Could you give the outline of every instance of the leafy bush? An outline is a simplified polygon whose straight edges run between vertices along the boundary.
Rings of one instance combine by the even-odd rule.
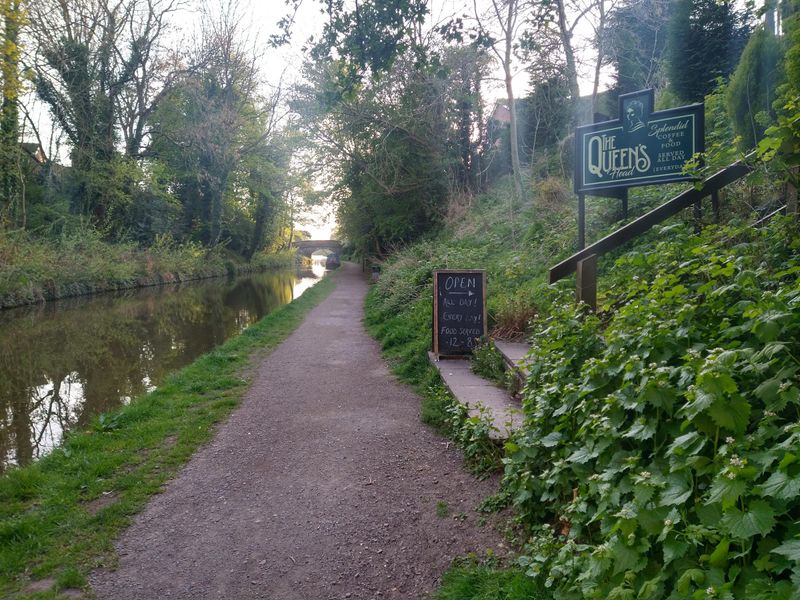
[[[620,307],[614,314],[586,315],[571,303],[554,308],[550,318],[536,325],[530,377],[524,392],[525,428],[507,445],[504,484],[525,523],[536,523],[521,565],[551,588],[554,598],[659,599],[696,598],[787,600],[800,596],[800,452],[800,381],[800,234],[797,225],[785,220],[764,230],[717,228],[695,237],[673,227],[668,242],[654,242],[618,260],[611,279],[628,284],[612,304]]]

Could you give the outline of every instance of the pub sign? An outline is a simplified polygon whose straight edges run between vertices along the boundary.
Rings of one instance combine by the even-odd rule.
[[[604,195],[602,191],[638,186],[689,180],[694,178],[683,173],[684,164],[697,153],[704,151],[704,120],[703,103],[654,112],[654,91],[650,89],[619,96],[620,119],[576,127],[576,166],[575,189],[577,194]]]

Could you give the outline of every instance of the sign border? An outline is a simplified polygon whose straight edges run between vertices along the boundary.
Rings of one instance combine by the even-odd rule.
[[[433,316],[432,339],[432,352],[438,357],[467,358],[472,352],[447,353],[447,354],[439,352],[438,315],[438,298],[437,293],[440,274],[455,273],[474,273],[481,274],[482,278],[482,337],[487,336],[488,329],[486,296],[487,292],[487,271],[483,269],[442,269],[433,271]]]
[[[597,192],[605,190],[619,190],[642,186],[696,180],[692,175],[677,175],[673,173],[661,175],[651,175],[633,183],[631,180],[587,185],[583,183],[584,173],[584,148],[582,144],[584,136],[606,130],[623,129],[623,106],[625,101],[634,97],[648,97],[650,107],[654,107],[654,90],[650,88],[618,96],[618,108],[620,117],[616,119],[583,125],[576,127],[574,144],[575,162],[574,190],[576,194],[595,195],[603,195]],[[704,103],[695,103],[689,105],[658,111],[651,112],[648,116],[648,123],[678,116],[691,116],[694,121],[693,140],[694,154],[704,152]]]

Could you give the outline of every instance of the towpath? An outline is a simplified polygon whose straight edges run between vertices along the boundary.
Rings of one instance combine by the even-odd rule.
[[[367,287],[359,268],[345,263],[340,272],[336,289],[283,344],[259,364],[252,386],[241,405],[217,433],[213,442],[196,454],[177,478],[147,506],[117,543],[120,564],[116,570],[95,572],[90,580],[98,598],[238,598],[300,599],[425,598],[454,558],[473,552],[483,555],[487,549],[503,554],[502,537],[488,525],[481,526],[475,507],[496,489],[496,481],[476,481],[463,467],[461,453],[419,421],[419,398],[407,387],[396,382],[380,357],[379,346],[362,330],[362,306]]]

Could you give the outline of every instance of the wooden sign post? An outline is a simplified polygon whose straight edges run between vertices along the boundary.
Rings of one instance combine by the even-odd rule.
[[[486,335],[487,331],[486,318],[486,272],[481,270],[440,270],[433,273],[434,286],[433,351],[437,356],[462,357],[470,354],[478,339]]]

